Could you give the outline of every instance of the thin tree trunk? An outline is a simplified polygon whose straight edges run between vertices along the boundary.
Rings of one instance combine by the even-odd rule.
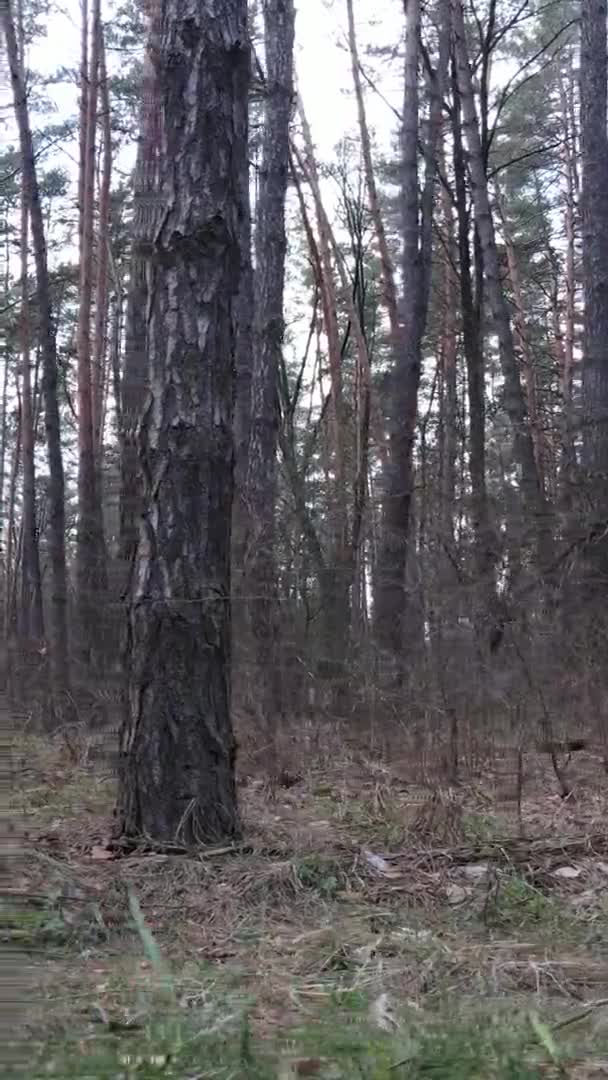
[[[93,439],[98,475],[99,496],[101,500],[101,460],[103,444],[103,407],[106,363],[109,290],[110,195],[112,170],[112,140],[110,102],[103,30],[100,25],[99,58],[99,81],[101,104],[101,117],[103,137],[103,153],[99,200],[97,247],[97,273],[96,284],[92,376]]]
[[[19,609],[19,634],[22,648],[27,653],[32,646],[40,647],[44,634],[40,566],[36,514],[35,436],[32,401],[29,331],[28,233],[29,222],[25,191],[22,184],[21,231],[21,420],[23,466],[23,498],[22,517],[23,545],[21,571],[21,591]]]
[[[155,228],[159,221],[162,208],[159,189],[160,115],[160,92],[154,58],[159,48],[160,26],[160,0],[153,0],[150,9],[148,36],[143,66],[140,135],[134,174],[134,198],[132,232],[132,246],[126,314],[124,368],[121,383],[121,433],[120,556],[124,570],[122,589],[126,591],[135,556],[138,537],[138,521],[141,511],[141,479],[138,466],[137,431],[148,389],[148,372],[146,358],[148,310],[150,298],[150,256]]]
[[[471,506],[477,580],[481,595],[481,618],[482,624],[494,605],[495,592],[494,579],[495,546],[490,521],[486,481],[485,394],[485,369],[479,312],[474,299],[469,233],[470,227],[467,198],[465,156],[462,138],[462,118],[455,63],[453,59],[452,83],[454,102],[452,119],[453,159],[458,229],[458,258],[462,320],[463,350],[466,364],[469,412],[469,452],[468,457],[471,486]]]
[[[85,188],[86,162],[86,143],[89,89],[89,62],[88,58],[89,38],[89,0],[80,0],[81,12],[81,42],[80,65],[79,131],[79,160],[78,183],[78,204],[79,226],[78,230],[79,244],[79,256],[82,260],[84,236]]]
[[[57,359],[55,329],[52,312],[44,229],[26,95],[20,69],[18,48],[11,0],[4,0],[0,13],[5,36],[20,143],[25,192],[30,217],[36,272],[36,290],[43,363],[43,385],[45,405],[45,422],[50,474],[48,498],[49,508],[49,544],[52,572],[52,590],[50,610],[50,647],[52,684],[55,707],[61,707],[65,693],[69,688],[68,644],[67,635],[67,576],[65,546],[64,478],[61,441],[60,418],[57,393]]]
[[[528,423],[533,444],[537,472],[542,490],[545,491],[545,470],[547,451],[539,413],[536,374],[534,363],[529,346],[529,333],[526,323],[525,308],[516,254],[498,184],[495,182],[496,202],[506,251],[508,272],[514,303],[514,317],[513,321],[514,343],[518,348],[522,363],[525,385]]]
[[[126,668],[129,679],[127,710],[122,730],[117,825],[123,833],[192,843],[233,836],[239,830],[234,769],[235,747],[230,714],[230,532],[233,488],[233,398],[245,174],[248,167],[247,115],[249,71],[246,0],[223,0],[222,6],[201,4],[196,0],[161,0],[162,19],[156,61],[160,128],[160,190],[166,202],[146,261],[150,272],[147,350],[150,395],[138,432],[144,504],[129,604]]]
[[[77,601],[79,620],[79,654],[84,664],[101,662],[103,627],[99,606],[106,597],[107,585],[102,511],[98,488],[94,432],[92,367],[91,360],[91,317],[92,311],[96,135],[101,27],[100,0],[93,0],[90,61],[89,67],[84,160],[83,209],[79,293],[79,313],[77,335],[78,373],[78,522],[76,550]]]
[[[383,298],[387,311],[393,344],[400,346],[401,336],[398,312],[394,267],[388,244],[376,181],[372,147],[366,113],[357,43],[353,0],[347,0],[349,44],[353,82],[357,104],[358,119],[364,170],[370,210],[377,242],[382,274]]]
[[[253,534],[247,576],[257,594],[251,605],[251,623],[256,646],[258,698],[262,715],[270,729],[270,744],[275,746],[276,728],[283,711],[280,658],[278,654],[278,606],[275,528],[277,473],[279,378],[284,332],[283,304],[286,248],[285,209],[289,169],[289,130],[293,92],[293,57],[295,14],[293,0],[263,0],[266,67],[264,123],[257,214],[256,247],[254,362],[252,385],[252,412],[246,490],[247,503],[251,514]]]
[[[445,238],[445,250],[443,258],[443,272],[442,323],[439,355],[441,376],[441,406],[439,427],[441,476],[440,481],[441,494],[440,523],[442,541],[448,548],[451,557],[454,547],[454,519],[456,484],[457,436],[457,321],[458,301],[457,246],[455,240],[451,201],[447,190],[442,188],[442,207]]]
[[[28,273],[29,257],[29,217],[24,177],[22,172],[21,187],[21,226],[20,230],[21,290],[21,433],[23,464],[23,479],[21,589],[18,613],[18,622],[20,643],[24,656],[29,656],[31,648],[40,649],[44,635],[42,595],[36,511],[35,435],[31,379],[29,287]],[[25,83],[25,41],[22,2],[18,9],[21,76]]]
[[[293,155],[312,192],[319,237],[318,242],[313,233],[299,177],[292,162],[292,171],[300,205],[301,216],[308,242],[310,256],[320,294],[329,364],[331,390],[329,400],[331,437],[326,458],[326,484],[333,489],[329,515],[331,542],[331,550],[320,577],[319,584],[322,596],[323,639],[320,673],[330,678],[342,676],[346,656],[349,621],[349,562],[345,459],[345,414],[342,387],[342,354],[337,317],[337,296],[334,275],[334,260],[339,263],[339,257],[332,229],[324,207],[310,128],[306,119],[303,102],[299,97],[298,106],[304,134],[305,158],[293,144]],[[323,377],[319,364],[319,383]]]
[[[22,422],[21,395],[17,382],[17,421],[12,463],[9,481],[7,527],[6,584],[4,619],[4,636],[7,648],[7,682],[11,699],[15,694],[15,677],[16,625],[16,583],[18,560],[15,554],[15,528],[17,483],[20,469],[22,444]]]
[[[298,94],[298,111],[300,116],[305,152],[304,158],[294,149],[299,164],[312,191],[318,232],[318,255],[311,228],[306,225],[305,202],[301,199],[302,214],[311,248],[311,255],[318,274],[328,355],[331,386],[330,407],[334,477],[332,505],[330,512],[332,548],[320,581],[324,635],[320,671],[323,676],[339,680],[343,678],[350,622],[349,599],[350,573],[348,535],[345,408],[343,396],[342,359],[337,310],[337,298],[334,275],[334,259],[338,259],[334,237],[323,202],[311,131],[306,115],[302,98]]]
[[[419,388],[422,364],[422,346],[427,320],[431,265],[432,216],[438,140],[440,132],[444,84],[449,54],[450,29],[449,4],[443,0],[439,4],[440,21],[439,54],[436,72],[431,80],[428,133],[424,148],[426,171],[422,199],[419,195],[418,172],[419,113],[418,68],[421,24],[420,0],[408,0],[406,9],[405,65],[402,145],[401,208],[403,239],[403,335],[398,358],[391,371],[389,403],[389,454],[384,478],[383,535],[375,581],[375,634],[380,646],[396,658],[402,653],[407,598],[406,571],[408,548],[412,535],[410,525],[414,488],[414,452]]]
[[[552,539],[550,515],[544,496],[536,463],[533,442],[527,421],[525,401],[520,380],[512,333],[509,310],[502,286],[492,213],[490,203],[465,33],[462,0],[451,0],[458,85],[462,104],[464,132],[468,148],[471,180],[476,225],[483,257],[483,266],[499,349],[504,386],[504,403],[513,431],[515,455],[521,471],[521,484],[526,510],[531,522],[537,546],[537,556],[540,570],[548,569],[552,562]]]

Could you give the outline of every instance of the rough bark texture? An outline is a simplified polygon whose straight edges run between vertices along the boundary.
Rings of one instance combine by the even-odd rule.
[[[148,257],[150,284],[147,350],[150,392],[138,434],[144,503],[128,613],[127,670],[129,674],[128,706],[121,736],[118,829],[128,835],[146,833],[158,839],[193,842],[234,835],[239,830],[234,773],[235,747],[230,715],[230,528],[233,482],[233,402],[237,307],[240,275],[244,177],[247,166],[247,108],[249,61],[246,0],[162,0],[156,65],[160,100],[160,180],[165,203]]]
[[[155,0],[150,6],[148,36],[143,67],[140,135],[134,174],[134,201],[132,231],[132,246],[126,316],[124,362],[120,390],[121,418],[120,556],[124,570],[123,588],[128,588],[128,579],[135,555],[138,537],[138,521],[141,510],[141,486],[138,468],[137,431],[147,393],[148,381],[146,350],[150,255],[162,205],[159,193],[160,107],[158,79],[155,59],[158,53],[160,26],[159,0]]]
[[[253,532],[247,576],[256,595],[251,606],[251,623],[256,644],[258,681],[262,714],[273,729],[282,711],[280,668],[276,648],[278,629],[277,569],[275,563],[275,529],[278,425],[278,381],[284,333],[283,303],[286,247],[285,206],[289,167],[289,131],[293,94],[293,53],[295,12],[292,0],[263,0],[266,67],[264,123],[257,214],[256,246],[254,365],[252,385],[252,418],[249,448],[246,494]]]
[[[588,472],[594,519],[604,523],[608,512],[608,146],[607,123],[607,0],[583,0],[581,28],[581,78],[582,206],[584,315],[583,382],[585,467]],[[608,569],[608,543],[604,539],[602,565]]]
[[[26,95],[21,75],[13,11],[11,0],[4,0],[0,13],[5,36],[22,160],[24,190],[30,218],[36,273],[36,288],[43,366],[43,384],[45,407],[45,422],[50,476],[48,498],[49,509],[48,534],[52,575],[49,629],[52,684],[55,706],[59,706],[69,685],[67,626],[67,578],[65,548],[64,477],[57,392],[57,357],[55,329],[51,304],[45,236]]]

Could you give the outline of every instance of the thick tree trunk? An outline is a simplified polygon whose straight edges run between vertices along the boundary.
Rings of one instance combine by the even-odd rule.
[[[248,536],[250,511],[247,505],[246,489],[249,447],[252,417],[252,398],[254,294],[252,255],[252,225],[249,201],[250,175],[249,169],[243,179],[245,186],[243,197],[244,212],[241,224],[241,265],[237,320],[237,335],[235,376],[234,439],[235,443],[234,490],[232,525],[232,540],[233,640],[235,644],[233,651],[233,663],[235,672],[240,666],[248,647],[248,605],[241,597],[245,591],[244,561]]]
[[[251,623],[256,646],[258,699],[262,716],[271,728],[270,734],[272,742],[282,711],[281,666],[277,648],[278,626],[277,568],[275,562],[275,532],[279,390],[278,383],[284,332],[283,302],[286,246],[285,207],[289,168],[289,131],[293,94],[293,54],[295,13],[293,0],[263,0],[266,66],[264,124],[257,213],[256,246],[254,362],[252,385],[252,413],[246,489],[247,506],[251,515],[252,538],[247,577],[257,595],[251,605]]]
[[[4,0],[0,13],[5,36],[22,158],[24,188],[30,219],[36,271],[36,290],[42,347],[45,420],[49,465],[49,544],[52,575],[52,589],[49,626],[52,684],[56,706],[60,706],[65,693],[69,688],[67,625],[67,578],[65,544],[64,478],[57,387],[57,359],[55,329],[52,312],[45,237],[25,88],[21,75],[12,4],[12,0]]]
[[[582,213],[583,252],[584,328],[583,358],[584,462],[588,476],[594,521],[604,525],[608,514],[608,145],[607,122],[607,0],[583,0],[581,28],[581,73]],[[608,543],[604,537],[602,544],[601,561],[605,571],[608,567]]]
[[[162,0],[159,45],[156,60],[160,111],[160,190],[166,202],[148,259],[150,274],[148,345],[149,395],[138,435],[144,506],[130,596],[127,651],[128,705],[122,732],[117,828],[127,835],[144,833],[161,840],[195,842],[235,835],[239,828],[234,771],[235,747],[230,714],[230,533],[233,484],[233,391],[245,171],[248,166],[247,119],[249,61],[246,0]]]

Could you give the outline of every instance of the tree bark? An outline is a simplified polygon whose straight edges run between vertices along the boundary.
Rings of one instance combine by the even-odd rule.
[[[50,293],[45,236],[26,95],[20,68],[12,0],[5,0],[0,11],[5,36],[16,118],[19,134],[25,195],[30,217],[36,272],[36,291],[42,349],[46,432],[49,466],[49,544],[52,578],[50,613],[50,650],[52,685],[55,708],[61,708],[65,703],[65,694],[69,689],[69,674],[67,624],[67,576],[65,546],[64,478],[59,410],[57,392],[57,361],[56,340]]]
[[[80,258],[79,313],[77,333],[78,373],[78,522],[76,548],[77,601],[79,620],[79,655],[84,664],[101,662],[103,627],[99,606],[106,599],[107,577],[101,501],[99,497],[93,410],[93,383],[91,357],[91,316],[92,312],[96,138],[101,28],[100,0],[93,0],[90,59],[87,91],[86,134],[84,138],[84,169],[81,254]]]
[[[275,535],[279,388],[278,383],[284,332],[283,304],[286,248],[285,207],[289,168],[289,131],[293,94],[293,56],[295,13],[293,0],[263,0],[266,67],[264,123],[257,212],[256,249],[254,359],[252,386],[252,418],[249,446],[246,497],[252,525],[252,538],[247,576],[256,595],[251,605],[251,622],[257,653],[257,685],[262,716],[271,727],[270,735],[272,744],[283,709],[280,658],[278,654],[278,604]]]
[[[138,466],[137,431],[148,389],[148,372],[146,356],[148,307],[150,296],[150,258],[155,229],[160,220],[162,206],[159,191],[160,111],[161,106],[156,59],[159,48],[160,22],[160,0],[154,0],[150,6],[148,34],[143,64],[142,99],[140,114],[140,134],[134,173],[134,198],[132,232],[132,244],[126,314],[124,364],[120,390],[121,418],[120,557],[124,568],[123,591],[127,591],[138,542],[138,522],[142,507],[141,481]]]
[[[92,405],[94,450],[97,469],[98,497],[102,503],[102,467],[105,365],[108,342],[110,211],[110,197],[112,170],[112,139],[109,88],[106,66],[104,32],[100,25],[99,34],[99,85],[101,104],[101,124],[103,135],[103,151],[99,199],[97,245],[97,275],[96,279],[92,377]]]
[[[117,824],[125,835],[146,834],[164,842],[177,838],[187,843],[234,836],[239,830],[234,770],[235,748],[230,712],[230,530],[233,486],[233,395],[245,172],[248,166],[247,119],[249,60],[246,0],[161,0],[159,45],[155,59],[159,104],[159,172],[164,203],[147,259],[150,276],[147,351],[150,390],[138,434],[144,505],[130,596],[126,669],[129,675],[128,705],[122,731]]]
[[[593,507],[592,516],[595,521],[605,523],[608,510],[608,145],[607,122],[607,0],[583,0],[581,14],[581,83],[582,197],[584,325],[583,360],[583,425],[584,464],[588,475],[589,493]],[[608,570],[608,543],[604,537],[601,555],[602,566]]]
[[[89,61],[88,57],[89,39],[89,0],[80,0],[81,10],[80,96],[79,103],[79,161],[78,184],[78,220],[79,254],[82,259],[84,227],[86,156],[86,143],[89,87]]]

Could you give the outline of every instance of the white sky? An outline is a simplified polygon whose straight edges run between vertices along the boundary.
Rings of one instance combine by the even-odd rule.
[[[299,0],[296,21],[296,63],[299,82],[320,163],[335,160],[334,147],[346,134],[357,135],[358,130],[347,41],[346,0]],[[370,46],[396,46],[403,31],[403,0],[356,0],[355,7],[360,58],[380,89],[385,101],[370,89],[365,90],[368,119],[380,150],[388,150],[396,127],[396,119],[391,107],[399,110],[402,91],[401,74],[396,66],[385,59],[378,61],[365,55]],[[39,40],[29,51],[27,65],[31,72],[44,76],[54,74],[59,67],[78,72],[80,57],[80,0],[63,0],[60,10],[48,20],[46,37]],[[48,87],[46,93],[56,106],[56,115],[31,114],[34,128],[78,114],[78,93],[77,74],[74,82],[64,82]],[[16,142],[10,88],[0,69],[0,147]],[[77,177],[77,148],[75,140],[63,142],[44,158],[44,166],[60,166],[70,172],[75,189]],[[308,322],[307,297],[297,297],[297,282],[290,281],[288,276],[286,300],[290,311],[290,331],[298,336],[297,324],[302,320],[301,333],[305,334]],[[114,168],[126,173],[132,168],[135,150],[134,141],[122,153]],[[323,184],[326,205],[330,214],[338,191],[330,180]],[[108,48],[108,67],[116,72],[124,62],[124,55]],[[102,0],[102,18],[109,23],[116,0]],[[77,257],[76,249],[70,252],[64,248],[55,258]]]
[[[296,58],[299,80],[320,158],[329,158],[335,145],[345,132],[355,128],[356,117],[353,99],[346,94],[351,90],[350,62],[346,48],[346,0],[300,0],[297,9],[296,34]],[[80,0],[63,0],[60,11],[49,20],[46,38],[29,51],[28,67],[41,74],[51,74],[60,66],[77,70],[79,62]],[[367,45],[394,45],[402,34],[403,17],[401,0],[357,0],[356,11],[360,51],[363,59]],[[395,120],[388,106],[370,91],[368,95],[369,120],[374,129],[390,134]],[[49,94],[55,101],[60,115],[77,112],[78,87],[63,84],[50,89]],[[396,108],[399,103],[399,88],[382,79],[382,90]],[[111,0],[102,0],[102,18],[110,20],[113,6]],[[5,145],[15,135],[3,125],[0,142]],[[0,88],[0,104],[5,105],[9,100],[6,82]],[[110,52],[109,63],[114,69],[121,59]]]

